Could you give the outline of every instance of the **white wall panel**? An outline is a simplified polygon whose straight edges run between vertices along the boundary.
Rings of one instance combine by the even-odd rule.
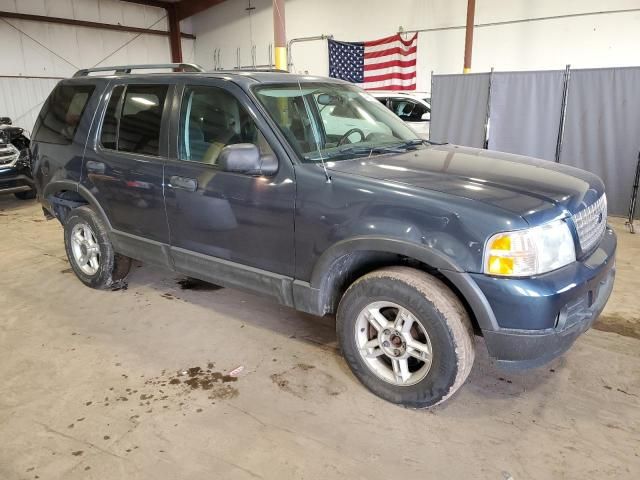
[[[23,35],[4,22],[0,22],[0,37],[4,45],[20,46],[19,59],[16,51],[9,53],[13,62],[3,62],[0,66],[0,75],[23,75],[27,76],[42,75],[69,76],[78,68],[91,67],[132,39],[122,50],[107,59],[110,64],[114,61],[134,63],[165,62],[171,61],[168,37],[152,35],[138,35],[130,33],[9,19],[10,23],[32,38]],[[134,4],[117,0],[0,0],[0,9],[20,13],[52,16],[154,29],[166,30],[168,26],[164,9]],[[61,60],[41,46],[38,42],[69,61],[73,66]],[[192,40],[183,40],[187,52],[193,49]]]
[[[74,18],[73,5],[73,0],[59,0],[54,3],[50,2],[45,2],[46,15],[49,16],[55,17],[70,18]]]
[[[100,13],[99,2],[94,0],[93,1],[81,0],[72,0],[74,18],[80,20],[101,21],[103,20],[96,20],[100,18]]]
[[[46,0],[20,0],[15,2],[16,4],[16,11],[20,13],[38,15],[47,15]]]
[[[561,69],[568,63],[576,68],[637,65],[640,61],[636,51],[640,40],[640,12],[603,15],[598,15],[477,28],[474,35],[473,72],[487,71],[494,67],[499,70]],[[324,34],[332,34],[338,39],[348,41],[370,40],[394,34],[401,25],[405,30],[459,26],[465,24],[467,0],[366,0],[286,0],[287,38]],[[247,0],[229,0],[193,17],[193,25],[196,36],[196,62],[211,68],[213,64],[213,50],[220,47],[223,66],[230,68],[236,65],[235,49],[241,46],[242,64],[250,64],[250,29],[257,49],[258,63],[265,63],[267,46],[273,39],[271,0],[253,0],[252,29],[246,12]],[[640,8],[639,0],[483,0],[476,3],[476,23],[487,23],[602,11]],[[430,71],[441,73],[461,73],[464,50],[464,29],[420,33],[418,51],[418,90],[430,90]],[[328,71],[327,48],[324,41],[294,46],[294,71],[325,75]]]
[[[3,50],[3,59],[0,65],[0,116],[8,115],[15,119],[18,124],[30,130],[44,100],[58,80],[30,78],[7,78],[12,76],[35,77],[69,77],[78,69],[100,65],[109,65],[139,63],[166,63],[171,61],[169,36],[145,35],[64,25],[8,19],[10,23],[28,35],[24,35],[4,22],[0,20],[0,45],[11,46]],[[0,0],[0,10],[29,14],[50,16],[163,30],[168,30],[165,10],[114,0]],[[194,62],[194,40],[182,39],[184,61]],[[191,21],[185,22],[185,30],[191,31]],[[51,53],[47,48],[66,59],[68,63]]]
[[[16,12],[16,4],[15,0],[0,0],[0,9],[4,11]]]

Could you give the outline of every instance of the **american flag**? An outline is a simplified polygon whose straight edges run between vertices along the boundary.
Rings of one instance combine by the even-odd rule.
[[[338,78],[357,84],[365,89],[372,90],[380,89],[393,90],[416,90],[416,80],[417,32],[412,38],[405,40],[399,34],[373,41],[357,42],[345,42],[329,40],[329,73],[331,77]]]

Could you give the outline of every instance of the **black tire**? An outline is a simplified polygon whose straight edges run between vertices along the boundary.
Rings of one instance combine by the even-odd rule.
[[[64,236],[65,248],[69,262],[76,276],[87,286],[97,289],[110,289],[117,288],[122,283],[129,272],[131,264],[130,258],[114,252],[112,244],[108,236],[106,225],[94,211],[88,206],[74,208],[68,215],[64,224]],[[94,274],[87,274],[77,262],[73,253],[71,237],[74,227],[79,225],[88,225],[93,233],[97,242],[99,250],[99,266]]]
[[[13,193],[15,197],[21,200],[28,200],[36,198],[36,191],[35,189],[31,189],[31,190]]]
[[[443,282],[424,272],[406,267],[391,267],[378,270],[362,277],[352,284],[341,299],[337,314],[337,336],[344,356],[355,376],[374,394],[390,402],[413,408],[424,408],[434,406],[447,400],[463,385],[471,370],[475,355],[474,339],[471,321],[461,301]],[[432,351],[430,366],[422,379],[411,385],[397,385],[384,380],[364,358],[358,349],[356,324],[363,332],[362,325],[357,323],[360,313],[374,302],[391,302],[407,310],[427,333]],[[390,357],[381,355],[377,361],[390,361]]]

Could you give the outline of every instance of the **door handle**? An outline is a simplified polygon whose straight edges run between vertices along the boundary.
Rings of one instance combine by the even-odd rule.
[[[185,191],[195,192],[197,189],[197,180],[193,178],[178,176],[171,176],[169,186],[173,188],[187,190]]]

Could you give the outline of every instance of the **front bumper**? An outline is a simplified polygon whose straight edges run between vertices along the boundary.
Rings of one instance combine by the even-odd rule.
[[[14,167],[4,168],[0,167],[0,194],[11,193],[15,193],[35,189],[35,185],[33,180],[26,169],[18,169]]]
[[[586,258],[553,272],[530,279],[497,278],[479,274],[471,275],[489,303],[495,317],[495,327],[482,330],[489,353],[501,366],[511,368],[530,368],[542,365],[565,352],[581,334],[588,330],[605,307],[613,288],[615,273],[615,256],[617,241],[614,231],[607,228],[603,239],[597,249]]]

